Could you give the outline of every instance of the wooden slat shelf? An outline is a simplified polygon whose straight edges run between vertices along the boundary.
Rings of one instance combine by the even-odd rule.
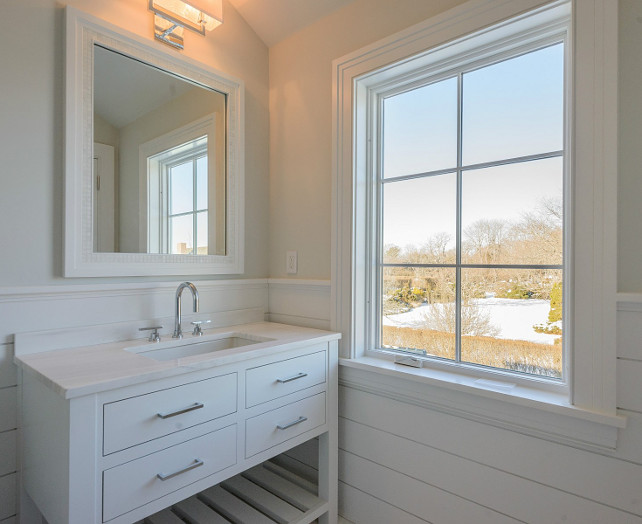
[[[221,523],[248,524],[310,524],[328,510],[328,503],[317,496],[317,485],[278,464],[269,461],[244,472],[147,518],[135,524],[217,524]]]

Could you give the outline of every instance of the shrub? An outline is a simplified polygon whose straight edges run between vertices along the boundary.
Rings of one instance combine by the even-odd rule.
[[[562,319],[563,300],[562,283],[557,281],[552,287],[550,294],[550,310],[548,316],[548,322],[551,323],[563,320]]]
[[[462,341],[462,360],[464,361],[502,369],[506,369],[533,374],[558,378],[562,376],[562,345],[557,343],[550,345],[519,340],[501,339],[483,336],[463,336]],[[403,348],[424,349],[429,354],[440,358],[455,359],[455,337],[453,333],[444,332],[427,329],[401,328],[389,326],[383,326],[382,346],[392,348]]]

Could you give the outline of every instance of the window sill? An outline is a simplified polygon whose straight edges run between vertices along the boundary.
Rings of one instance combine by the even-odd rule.
[[[516,384],[508,393],[484,387],[484,382],[475,378],[451,372],[424,368],[413,368],[399,365],[387,360],[369,357],[352,359],[340,359],[340,384],[349,387],[407,403],[461,417],[513,431],[580,448],[601,451],[611,451],[616,449],[618,428],[626,427],[626,418],[582,409],[569,404],[565,395],[537,390]]]

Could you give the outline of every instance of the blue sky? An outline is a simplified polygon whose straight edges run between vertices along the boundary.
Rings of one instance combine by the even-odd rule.
[[[564,49],[561,43],[463,74],[463,116],[462,153],[464,165],[468,165],[559,150],[563,149],[563,115]],[[451,78],[388,98],[384,104],[384,148],[383,177],[388,178],[456,167],[457,157],[457,79]],[[465,172],[463,176],[462,209],[463,227],[481,218],[518,220],[522,213],[534,210],[543,198],[555,198],[560,201],[563,182],[562,159],[557,158]],[[448,232],[455,239],[456,179],[454,173],[427,178],[385,184],[384,189],[384,243],[422,245],[433,233]]]

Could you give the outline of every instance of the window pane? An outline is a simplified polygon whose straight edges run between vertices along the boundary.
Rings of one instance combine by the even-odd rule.
[[[456,174],[448,174],[388,183],[383,185],[383,263],[455,263],[456,223]]]
[[[383,150],[383,177],[386,178],[452,168],[456,167],[457,155],[457,78],[452,78],[384,99]]]
[[[197,214],[197,254],[202,255],[208,255],[208,212],[204,211]]]
[[[385,267],[383,271],[382,296],[382,332],[381,346],[387,348],[400,348],[423,349],[430,355],[450,359],[455,359],[455,270],[451,268],[405,268]]]
[[[562,222],[563,174],[563,162],[561,157],[508,165],[484,169],[465,171],[462,175],[462,264],[562,264],[563,244]]]
[[[562,373],[562,270],[478,269],[462,269],[462,361],[537,375],[560,378]]]
[[[207,156],[199,158],[196,162],[197,172],[197,210],[204,210],[208,209],[208,167]]]
[[[193,246],[193,214],[174,217],[170,217],[170,254],[191,254]]]
[[[170,168],[169,173],[170,195],[170,214],[178,214],[193,211],[193,167],[192,160]]]
[[[564,51],[563,44],[558,44],[473,71],[463,75],[463,163],[467,165],[563,149],[563,115]]]

